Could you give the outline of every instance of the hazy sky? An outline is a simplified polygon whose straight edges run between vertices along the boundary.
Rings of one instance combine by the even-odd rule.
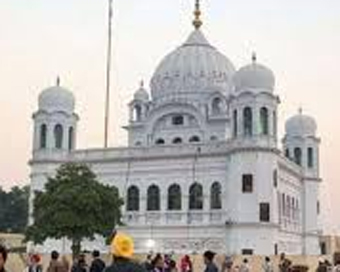
[[[37,97],[41,90],[55,83],[57,75],[61,76],[62,84],[73,91],[77,99],[77,111],[81,118],[78,131],[78,144],[82,148],[103,146],[103,114],[105,66],[107,0],[0,0],[0,185],[7,187],[29,182],[29,169],[27,165],[30,155],[32,136],[32,113],[37,109]],[[296,112],[301,105],[306,113],[316,118],[322,140],[321,163],[323,182],[323,211],[328,216],[327,223],[333,228],[340,225],[340,199],[338,195],[340,191],[340,167],[336,164],[340,150],[340,128],[339,124],[340,104],[340,0],[240,0],[236,1],[220,0],[203,0],[204,24],[203,31],[212,44],[229,57],[237,68],[250,62],[251,51],[257,51],[259,62],[268,66],[275,72],[277,79],[277,93],[281,99],[279,123],[282,136],[284,120]],[[193,0],[114,0],[113,91],[111,117],[111,145],[125,145],[127,136],[120,127],[127,123],[127,105],[142,78],[148,82],[157,64],[166,54],[184,41],[192,29],[192,18]]]

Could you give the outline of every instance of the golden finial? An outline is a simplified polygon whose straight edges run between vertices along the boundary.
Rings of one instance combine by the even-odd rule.
[[[256,63],[257,59],[257,56],[256,52],[253,52],[252,55],[252,62],[255,63]]]
[[[193,24],[195,28],[195,29],[199,29],[202,26],[203,22],[202,22],[200,17],[201,15],[200,4],[200,0],[196,0],[195,9],[194,14],[195,18],[193,22]]]

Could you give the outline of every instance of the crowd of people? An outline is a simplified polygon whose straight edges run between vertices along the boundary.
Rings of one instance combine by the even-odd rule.
[[[92,251],[92,259],[88,265],[85,254],[80,254],[74,261],[72,267],[65,257],[61,257],[57,251],[52,251],[50,261],[47,267],[44,269],[41,263],[41,257],[37,254],[30,254],[27,266],[23,272],[195,272],[193,262],[189,255],[184,255],[177,263],[171,255],[162,254],[148,255],[143,263],[133,260],[134,248],[133,240],[127,235],[118,232],[113,238],[111,246],[111,250],[113,257],[113,261],[110,265],[106,266],[105,262],[100,258],[100,251]],[[203,257],[205,268],[201,272],[252,272],[253,270],[248,259],[244,258],[241,264],[234,264],[232,257],[226,257],[223,262],[220,268],[215,263],[215,253],[211,251],[205,251]],[[283,254],[281,254],[279,263],[276,270],[269,257],[265,257],[261,268],[262,272],[291,272],[310,271],[305,268],[293,266],[291,261]],[[340,272],[340,260],[333,265],[327,260],[321,260],[315,272]],[[4,246],[0,245],[0,272],[18,272],[16,271],[9,271],[5,269],[6,260],[8,256],[8,252]]]

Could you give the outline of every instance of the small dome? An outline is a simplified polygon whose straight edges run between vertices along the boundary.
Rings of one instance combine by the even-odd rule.
[[[71,91],[68,90],[60,86],[59,85],[59,81],[58,81],[56,86],[51,87],[44,90],[43,90],[39,96],[39,110],[43,110],[48,112],[52,112],[61,111],[69,113],[73,113],[75,104],[75,100],[74,96]]]
[[[273,72],[268,68],[256,62],[256,58],[257,57],[253,56],[253,63],[241,68],[235,75],[234,80],[236,91],[251,90],[256,90],[273,91],[275,87],[275,77]]]
[[[141,81],[140,88],[135,92],[134,97],[135,100],[139,100],[145,102],[145,101],[149,101],[149,95],[145,88],[144,87],[144,83],[142,82]]]
[[[305,136],[315,136],[316,134],[317,126],[316,122],[313,117],[308,116],[303,114],[301,110],[300,113],[288,119],[285,125],[286,135],[289,136]]]
[[[175,95],[183,95],[215,92],[217,89],[225,93],[231,89],[232,83],[232,78],[235,72],[235,68],[231,62],[208,42],[200,30],[196,29],[191,34],[185,43],[164,58],[159,65],[154,74],[151,80],[151,90],[153,98],[157,98]]]

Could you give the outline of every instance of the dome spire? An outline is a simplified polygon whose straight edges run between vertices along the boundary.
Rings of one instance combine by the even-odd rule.
[[[60,76],[57,76],[56,81],[56,86],[58,86],[59,88],[60,84]]]
[[[200,17],[201,15],[200,4],[200,0],[196,0],[195,7],[194,15],[195,17],[193,21],[193,24],[196,30],[197,30],[201,27],[203,23]]]

